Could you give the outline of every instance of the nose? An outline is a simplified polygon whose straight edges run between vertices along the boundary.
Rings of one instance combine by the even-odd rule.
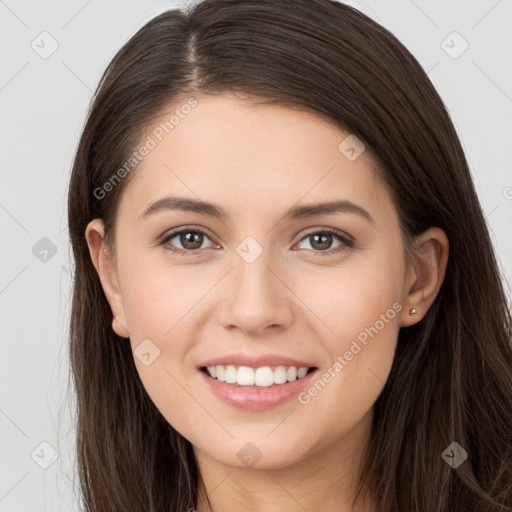
[[[227,298],[223,303],[223,308],[220,314],[221,321],[225,328],[232,330],[238,329],[247,335],[260,335],[267,331],[285,329],[293,322],[293,294],[285,276],[269,258],[269,251],[264,251],[256,260],[249,263],[236,254],[233,261],[234,268],[228,275],[223,285],[222,296]]]

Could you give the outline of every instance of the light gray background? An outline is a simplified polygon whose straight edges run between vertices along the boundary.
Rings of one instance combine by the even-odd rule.
[[[186,4],[182,2],[73,0],[65,2],[0,0],[0,142],[0,215],[1,237],[0,270],[1,379],[0,398],[0,512],[79,511],[75,494],[74,459],[73,396],[66,397],[68,385],[67,337],[72,266],[67,235],[66,191],[72,160],[92,92],[109,61],[136,30],[162,11]],[[509,296],[512,279],[512,241],[510,226],[512,211],[512,0],[369,0],[349,2],[392,31],[410,50],[426,70],[448,108],[465,149],[501,265]],[[32,248],[45,236],[56,246],[56,255],[35,254]],[[31,47],[33,40],[41,52],[51,50],[51,40],[40,35],[45,30],[59,43],[56,51],[44,60]],[[456,59],[446,52],[458,53],[464,41],[450,34],[456,30],[470,46]],[[58,456],[52,464],[53,449]]]

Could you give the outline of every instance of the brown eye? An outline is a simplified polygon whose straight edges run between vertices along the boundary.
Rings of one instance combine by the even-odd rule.
[[[162,239],[161,244],[166,246],[170,250],[174,252],[180,253],[199,252],[205,240],[210,238],[203,231],[195,229],[183,229],[179,230],[175,230],[168,234]],[[176,242],[170,242],[176,238]]]
[[[350,249],[354,246],[354,241],[347,236],[336,230],[326,228],[324,229],[307,234],[301,241],[309,240],[310,250],[319,255],[331,255],[338,252]],[[340,243],[331,250],[332,245],[336,240]]]

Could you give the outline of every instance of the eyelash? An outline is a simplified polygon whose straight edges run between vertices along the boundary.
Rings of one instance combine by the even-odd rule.
[[[330,228],[322,228],[322,229],[310,232],[301,238],[300,242],[316,234],[331,234],[343,244],[336,248],[322,251],[316,250],[312,250],[315,256],[331,256],[340,252],[345,251],[354,247],[354,240],[334,229]],[[174,230],[164,235],[159,245],[165,245],[167,250],[169,250],[174,253],[188,256],[201,251],[201,249],[195,250],[185,250],[174,247],[169,244],[170,240],[180,234],[192,232],[204,235],[208,238],[210,238],[207,233],[200,229],[192,228],[183,228],[176,230]]]

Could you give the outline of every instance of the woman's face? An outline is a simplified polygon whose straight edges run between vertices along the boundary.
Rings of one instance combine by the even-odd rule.
[[[252,105],[240,98],[226,96],[196,96],[195,106],[175,105],[152,124],[141,141],[140,162],[121,198],[118,213],[114,263],[116,283],[109,296],[117,319],[113,328],[130,339],[137,369],[148,394],[169,423],[203,453],[220,462],[236,466],[283,467],[305,460],[348,439],[361,439],[367,436],[374,404],[384,386],[392,365],[400,324],[406,313],[405,299],[412,280],[405,263],[398,216],[387,189],[370,168],[365,150],[352,137],[318,115],[275,105]],[[171,208],[176,198],[215,206]],[[217,375],[227,383],[207,375],[207,365]]]

